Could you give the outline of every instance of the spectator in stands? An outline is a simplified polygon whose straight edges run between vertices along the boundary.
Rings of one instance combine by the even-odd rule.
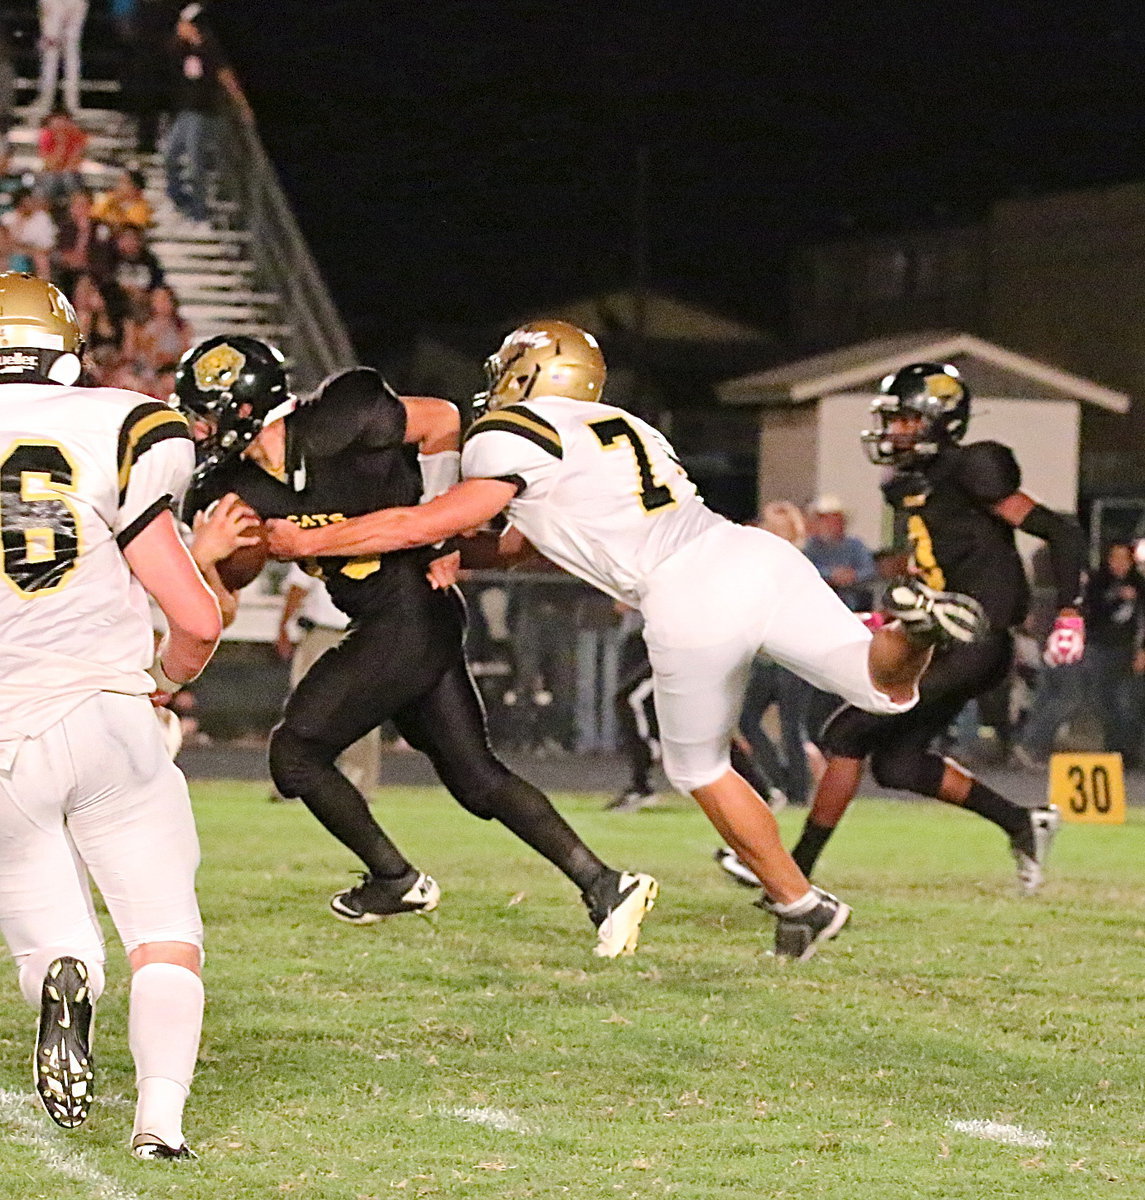
[[[0,216],[14,208],[16,195],[26,189],[28,181],[24,174],[15,169],[13,165],[10,151],[6,144],[0,151]]]
[[[171,78],[169,47],[175,5],[173,0],[139,0],[130,28],[125,34],[125,51],[120,75],[122,94],[126,110],[134,116],[136,128],[136,149],[141,154],[152,154],[156,152],[160,118],[171,106]]]
[[[858,538],[847,534],[847,518],[840,499],[832,495],[822,495],[810,506],[811,532],[803,551],[848,607],[854,611],[869,611],[872,597],[872,585],[877,575],[870,549]]]
[[[207,165],[215,156],[215,114],[224,89],[249,119],[249,108],[232,72],[223,62],[219,48],[212,34],[202,23],[203,4],[191,2],[179,11],[174,48],[177,82],[174,119],[168,134],[165,157],[168,196],[178,212],[191,226],[190,231],[205,234],[210,230],[207,206]]]
[[[128,315],[140,325],[151,316],[149,300],[152,290],[164,284],[165,276],[157,258],[147,245],[142,231],[132,225],[121,227],[115,238],[112,264],[108,275],[121,289],[128,305]]]
[[[290,682],[292,690],[321,655],[341,642],[350,620],[334,605],[322,580],[305,573],[297,563],[292,563],[285,580],[287,585],[276,642],[277,653],[290,664]],[[380,763],[380,729],[376,727],[340,754],[336,766],[358,790],[368,797],[378,782]],[[284,797],[274,790],[269,797],[273,802],[282,802]]]
[[[8,135],[14,123],[13,112],[15,101],[16,80],[17,76],[12,54],[11,42],[5,18],[0,15],[0,151],[7,152],[9,147]]]
[[[153,215],[150,204],[144,196],[145,179],[141,171],[126,168],[119,174],[115,185],[112,189],[97,196],[93,208],[93,218],[108,226],[114,233],[126,226],[132,226],[144,231],[151,224]]]
[[[190,323],[180,315],[177,298],[171,288],[162,283],[151,288],[148,297],[150,314],[142,325],[135,328],[127,353],[140,369],[140,373],[153,378],[165,364],[178,361],[193,343],[193,333]]]
[[[31,273],[48,280],[51,274],[50,254],[56,243],[57,228],[49,212],[46,199],[29,189],[23,189],[14,195],[14,207],[1,218],[12,239],[12,245],[8,260],[8,270]]]
[[[92,247],[97,225],[91,218],[92,196],[90,190],[81,187],[69,196],[67,208],[57,221],[58,234],[52,258],[53,264],[53,280],[70,298],[79,276],[93,269]]]
[[[124,338],[123,305],[116,294],[117,290],[114,284],[100,285],[91,274],[83,274],[77,279],[72,299],[85,341],[85,352],[93,374],[102,382],[105,374],[119,366]]]
[[[41,166],[37,176],[36,190],[51,202],[64,199],[83,186],[82,170],[89,139],[88,135],[63,106],[57,106],[44,120],[38,140]]]
[[[81,72],[80,57],[80,44],[88,7],[87,0],[38,0],[40,30],[39,45],[41,61],[38,95],[32,111],[41,116],[47,113],[54,105],[62,56],[64,102],[73,114],[80,109],[79,81]]]

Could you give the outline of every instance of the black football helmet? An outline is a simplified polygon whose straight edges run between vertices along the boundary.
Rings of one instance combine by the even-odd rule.
[[[871,410],[878,424],[876,429],[862,431],[861,438],[869,458],[876,464],[907,465],[935,456],[943,445],[958,443],[966,432],[970,415],[971,393],[956,368],[948,364],[924,362],[909,365],[883,379],[878,398],[872,403]],[[890,425],[896,418],[919,416],[923,423],[917,433],[909,435],[891,431]]]
[[[197,344],[184,354],[175,370],[175,401],[191,420],[203,419],[212,427],[209,436],[197,444],[199,464],[194,475],[199,485],[219,468],[239,455],[259,433],[269,413],[291,399],[284,357],[275,346],[246,335],[216,335]]]

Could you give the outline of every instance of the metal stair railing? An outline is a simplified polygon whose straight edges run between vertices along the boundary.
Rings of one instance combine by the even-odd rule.
[[[355,364],[356,358],[347,330],[297,223],[276,172],[255,129],[233,98],[226,94],[220,115],[223,123],[221,153],[226,166],[225,179],[240,202],[251,237],[248,251],[263,281],[279,294],[285,323],[293,329],[289,351],[292,362],[292,382],[296,391],[310,390],[330,373]]]

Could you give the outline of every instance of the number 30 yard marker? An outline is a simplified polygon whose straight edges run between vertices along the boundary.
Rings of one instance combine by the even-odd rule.
[[[1055,753],[1050,760],[1048,801],[1057,805],[1066,821],[1084,823],[1121,824],[1125,822],[1125,795],[1122,760],[1120,753],[1067,753]]]

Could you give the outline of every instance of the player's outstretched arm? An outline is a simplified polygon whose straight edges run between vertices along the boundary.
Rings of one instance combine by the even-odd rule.
[[[288,559],[376,554],[434,544],[444,539],[481,526],[504,509],[517,493],[517,484],[491,479],[470,479],[457,485],[439,497],[416,507],[386,509],[322,527],[304,530],[285,520],[268,521],[270,553],[277,558]]]
[[[171,681],[182,684],[194,679],[207,664],[218,642],[223,626],[217,599],[202,577],[189,551],[181,540],[172,514],[168,511],[157,515],[124,549],[124,555],[131,570],[158,604],[168,622],[170,632],[160,656],[163,671]]]

